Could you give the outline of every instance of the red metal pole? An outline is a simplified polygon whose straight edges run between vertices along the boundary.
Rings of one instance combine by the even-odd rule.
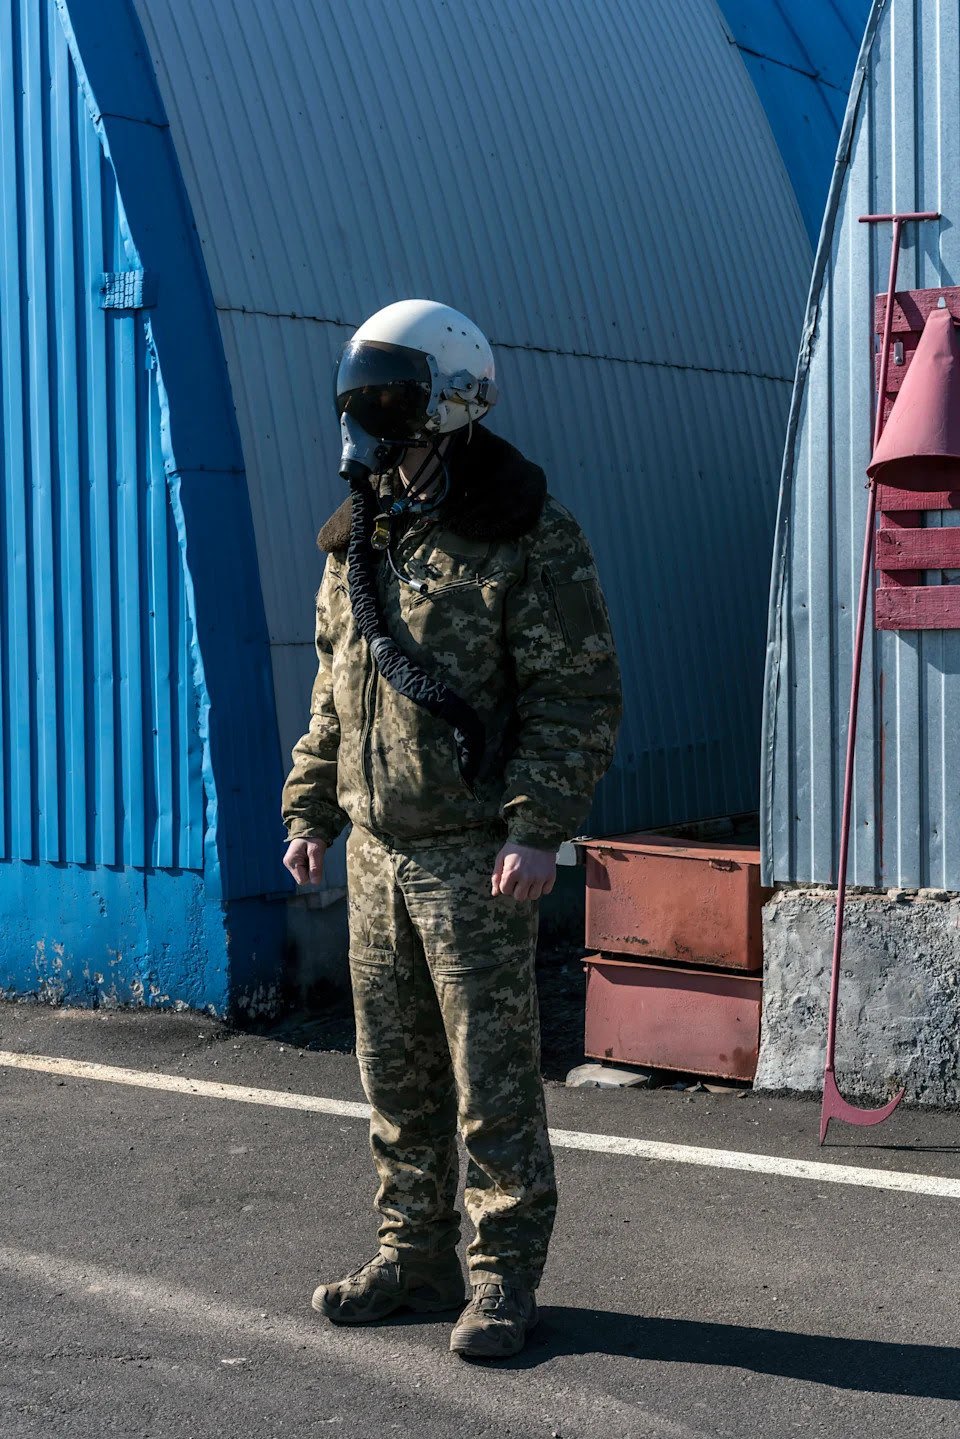
[[[838,868],[838,885],[828,1017],[827,1043],[820,1139],[822,1146],[831,1117],[861,1125],[877,1124],[890,1115],[903,1097],[903,1090],[889,1103],[879,1109],[865,1110],[851,1105],[840,1095],[835,1078],[835,1052],[847,868],[849,848],[859,695],[868,597],[871,584],[877,497],[876,482],[870,480],[857,616],[848,724]],[[915,212],[897,214],[860,216],[860,223],[892,221],[894,225],[882,343],[876,412],[874,419],[872,453],[876,451],[883,429],[891,334],[902,229],[904,222],[938,219],[938,212]]]
[[[900,213],[880,214],[869,214],[858,217],[860,223],[894,222],[899,221],[903,223],[918,221],[935,220],[940,218],[940,212],[904,212]]]
[[[828,1022],[826,1069],[832,1073],[834,1069],[840,964],[845,906],[845,893],[851,817],[856,731],[867,599],[872,570],[873,537],[876,511],[876,485],[872,482],[869,489],[866,533],[863,552],[848,727],[840,839],[837,898]]]

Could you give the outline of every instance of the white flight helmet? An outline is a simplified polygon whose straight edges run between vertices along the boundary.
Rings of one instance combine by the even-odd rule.
[[[435,301],[412,299],[389,304],[364,322],[342,349],[335,374],[335,395],[338,417],[347,415],[369,435],[389,444],[412,444],[454,431],[482,418],[497,400],[493,355],[488,341],[476,325],[457,310]]]

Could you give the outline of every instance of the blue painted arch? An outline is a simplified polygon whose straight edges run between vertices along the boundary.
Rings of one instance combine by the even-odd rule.
[[[863,34],[871,8],[870,0],[718,0],[733,42],[738,46],[762,104],[795,191],[811,243],[817,245],[849,91]]]
[[[137,1001],[212,1009],[270,1007],[282,958],[284,882],[276,812],[281,775],[271,674],[248,496],[221,341],[197,238],[138,22],[126,0],[0,0],[0,594],[0,991],[91,1004]],[[134,271],[146,274],[144,306],[104,307],[105,275]]]
[[[195,676],[201,695],[207,798],[207,883],[210,896],[232,899],[285,889],[275,829],[270,828],[282,779],[267,634],[242,454],[225,359],[205,266],[145,41],[130,0],[56,0],[64,26],[104,147],[115,172],[129,230],[144,268],[157,278],[157,301],[149,317],[150,337],[160,361],[163,413],[160,432],[192,601],[196,635]]]
[[[269,654],[249,500],[222,342],[194,224],[140,24],[128,0],[55,0],[105,149],[113,168],[141,265],[157,278],[157,302],[150,312],[150,332],[163,376],[163,449],[186,566],[196,629],[196,677],[201,693],[207,798],[207,884],[210,894],[229,899],[284,889],[273,816],[282,779]]]

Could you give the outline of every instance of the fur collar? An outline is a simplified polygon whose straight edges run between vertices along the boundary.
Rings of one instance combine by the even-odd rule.
[[[459,435],[450,452],[451,493],[436,514],[435,519],[463,539],[486,541],[511,540],[528,533],[538,522],[547,496],[546,478],[540,467],[529,461],[513,446],[480,425],[475,425],[469,444],[465,434]],[[351,503],[349,496],[321,528],[317,542],[322,551],[345,551],[349,538]]]

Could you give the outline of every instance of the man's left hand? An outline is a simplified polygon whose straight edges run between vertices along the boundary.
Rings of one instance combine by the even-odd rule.
[[[492,895],[510,896],[516,900],[537,900],[553,891],[556,875],[556,852],[508,842],[498,852],[492,876]]]

